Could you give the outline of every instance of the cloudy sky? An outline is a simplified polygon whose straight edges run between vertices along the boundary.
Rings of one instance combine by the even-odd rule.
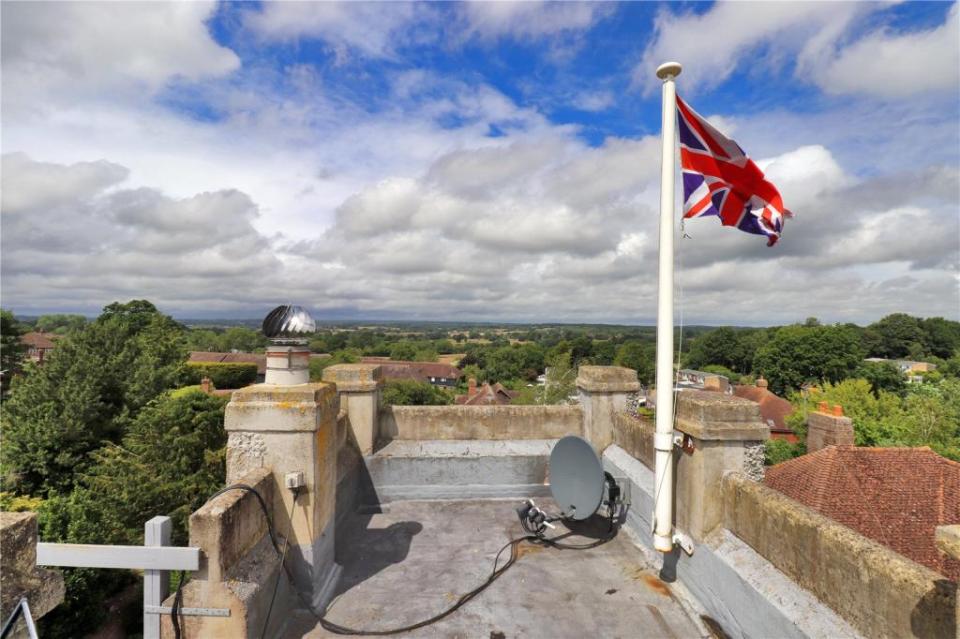
[[[678,300],[687,323],[773,324],[817,316],[823,320],[869,322],[895,311],[957,319],[960,314],[960,20],[957,3],[560,3],[390,4],[20,3],[2,2],[2,305],[24,315],[61,310],[94,314],[109,301],[146,298],[178,317],[258,317],[278,302],[304,303],[320,318],[458,319],[648,323],[655,317],[660,104],[656,65],[670,58],[684,63],[677,91],[746,150],[766,170],[795,214],[777,247],[708,219],[691,221],[678,245]]]

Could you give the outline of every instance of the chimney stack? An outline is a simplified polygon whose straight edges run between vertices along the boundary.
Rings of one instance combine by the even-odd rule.
[[[208,377],[203,377],[200,384],[202,391],[206,394],[211,394],[213,389],[212,380]]]
[[[761,375],[756,381],[756,387],[761,388],[766,388],[768,387],[768,383],[766,379]]]
[[[843,415],[843,411],[841,405],[834,405],[831,409],[826,402],[819,402],[817,411],[809,413],[807,421],[808,430],[807,439],[807,452],[811,453],[831,445],[854,445],[854,433],[851,419]]]
[[[468,397],[472,397],[476,395],[477,391],[477,380],[474,378],[470,378],[468,381]]]

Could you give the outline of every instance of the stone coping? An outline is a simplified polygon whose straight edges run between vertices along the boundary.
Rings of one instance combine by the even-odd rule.
[[[579,366],[576,382],[577,388],[590,392],[637,392],[642,388],[638,380],[636,371],[625,367],[609,366],[587,366]]]
[[[700,440],[708,440],[761,441],[769,438],[769,427],[763,422],[757,402],[722,393],[694,390],[685,390],[678,393],[676,410],[677,430]]]
[[[383,386],[382,369],[381,364],[367,363],[358,363],[354,364],[340,364],[329,366],[323,370],[323,381],[335,384],[338,392],[371,392]]]
[[[946,525],[937,527],[935,533],[936,544],[939,550],[945,554],[960,561],[960,524],[954,524],[952,525]]]

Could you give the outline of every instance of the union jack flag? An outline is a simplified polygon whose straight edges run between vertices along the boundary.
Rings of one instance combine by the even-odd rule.
[[[783,205],[782,198],[774,185],[765,179],[764,174],[739,146],[736,142],[726,137],[677,96],[678,124],[684,192],[684,218],[718,216],[724,226],[735,226],[745,232],[763,235],[768,238],[768,246],[773,246],[780,238],[785,218],[793,215]]]

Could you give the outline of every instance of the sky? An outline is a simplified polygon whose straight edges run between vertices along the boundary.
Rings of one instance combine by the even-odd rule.
[[[257,318],[279,303],[301,303],[321,319],[407,319],[650,324],[656,317],[661,86],[653,71],[667,59],[683,63],[677,93],[750,154],[780,191],[793,217],[776,247],[708,218],[688,221],[676,241],[676,319],[698,324],[771,325],[805,320],[868,323],[894,312],[960,319],[960,16],[956,2],[626,3],[125,3],[4,1],[0,7],[2,26],[2,201],[0,223],[0,304],[21,315],[73,311],[93,315],[111,301],[146,298],[177,318]]]

